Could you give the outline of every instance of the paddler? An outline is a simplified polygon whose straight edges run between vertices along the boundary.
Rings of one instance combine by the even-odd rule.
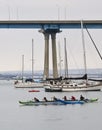
[[[71,96],[71,100],[75,101],[77,99],[73,96]]]
[[[39,102],[39,98],[38,100],[35,96],[34,99],[34,101],[37,102]]]
[[[67,99],[67,97],[65,96],[63,98],[65,102]]]
[[[81,94],[80,96],[80,100],[85,100],[85,99]]]
[[[57,99],[54,95],[53,100],[53,101],[57,101]]]
[[[46,103],[48,101],[46,97],[43,98],[43,99]]]

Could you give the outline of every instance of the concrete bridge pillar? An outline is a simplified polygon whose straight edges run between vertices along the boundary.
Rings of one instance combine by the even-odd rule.
[[[41,29],[39,32],[43,33],[45,38],[45,50],[44,54],[45,52],[44,57],[44,77],[49,78],[49,37],[51,34],[52,46],[52,57],[53,71],[53,78],[57,78],[58,76],[57,62],[57,58],[56,45],[56,33],[62,32],[58,29],[45,29],[47,30]]]
[[[44,75],[45,77],[49,77],[49,34],[48,33],[44,33],[45,41],[45,49],[44,54],[45,52],[44,57]]]
[[[56,33],[51,33],[52,45],[52,56],[53,70],[53,77],[56,78],[58,77],[58,73],[57,64],[57,58],[56,45]]]

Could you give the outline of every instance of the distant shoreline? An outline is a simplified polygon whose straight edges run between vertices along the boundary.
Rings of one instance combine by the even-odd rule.
[[[0,79],[3,79],[1,80],[6,79],[13,79],[18,78],[22,76],[21,71],[6,71],[4,72],[0,72]],[[88,69],[87,72],[88,76],[92,77],[96,77],[101,78],[102,76],[102,69]],[[84,74],[84,69],[70,69],[69,72],[69,76],[77,76],[75,75],[80,76]],[[41,79],[39,78],[43,78],[43,70],[38,70],[40,71],[36,71],[34,72],[34,76],[35,80],[37,78]],[[30,78],[32,74],[31,71],[25,71],[24,73],[24,77]],[[50,77],[52,77],[52,72],[50,69]],[[64,70],[62,70],[62,75],[60,76],[64,76]]]

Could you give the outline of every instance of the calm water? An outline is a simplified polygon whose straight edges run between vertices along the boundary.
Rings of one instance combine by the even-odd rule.
[[[40,89],[40,92],[36,93],[29,93],[28,90],[30,89],[17,89],[13,87],[13,81],[0,81],[0,130],[102,130],[102,92],[83,92],[70,93],[66,92],[58,93],[45,93],[43,89]],[[54,96],[61,98],[65,95],[68,97],[72,96],[70,95],[75,95],[78,99],[81,93],[82,94],[86,97],[89,98],[94,98],[98,97],[99,101],[95,103],[88,103],[83,105],[75,104],[77,105],[72,105],[52,106],[54,105],[48,106],[20,106],[18,102],[20,100],[28,100],[33,99],[34,96],[39,97],[37,98],[41,99],[45,96],[49,99]]]

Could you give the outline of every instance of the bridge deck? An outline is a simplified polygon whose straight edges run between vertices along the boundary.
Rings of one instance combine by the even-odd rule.
[[[7,21],[0,21],[0,28],[12,28],[25,29],[23,28],[27,29],[38,28],[49,29],[47,28],[52,29],[60,28],[63,29],[77,29],[81,28],[81,21],[79,20],[66,20],[68,21],[64,20],[11,20]],[[83,20],[84,29],[86,27],[92,29],[102,29],[102,20]]]

